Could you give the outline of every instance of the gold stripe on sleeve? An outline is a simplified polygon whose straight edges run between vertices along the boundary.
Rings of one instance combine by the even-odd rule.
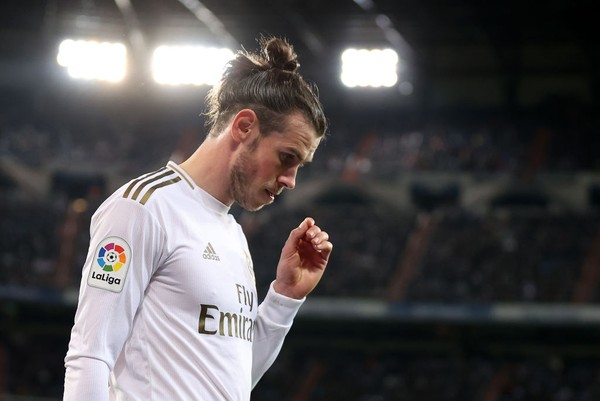
[[[174,184],[180,181],[181,177],[178,176],[170,180],[159,183],[150,188],[144,195],[140,201],[140,202],[143,206],[148,200],[155,190],[169,185]]]
[[[155,174],[157,174],[165,170],[166,168],[167,167],[163,167],[153,172],[148,173],[138,178],[131,182],[131,183],[128,187],[123,196],[125,198],[127,198],[135,186],[135,185],[144,180],[150,177]]]
[[[146,186],[171,175],[176,174],[172,171],[167,171],[157,176],[151,178],[145,181],[138,186],[131,198],[136,201],[138,197],[142,191]]]

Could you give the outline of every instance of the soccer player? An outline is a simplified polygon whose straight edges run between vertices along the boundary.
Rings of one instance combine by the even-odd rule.
[[[190,158],[179,165],[172,162],[160,169],[128,182],[115,192],[98,209],[91,220],[91,241],[82,275],[77,312],[65,361],[65,401],[184,401],[249,400],[251,390],[276,358],[298,309],[322,277],[333,247],[327,234],[308,216],[292,230],[283,247],[274,278],[263,302],[258,306],[253,267],[245,235],[228,210],[234,202],[252,212],[272,202],[282,190],[294,188],[298,168],[311,160],[328,126],[315,88],[299,75],[297,57],[290,43],[279,38],[263,38],[259,52],[239,52],[228,65],[220,82],[207,95],[208,136]]]

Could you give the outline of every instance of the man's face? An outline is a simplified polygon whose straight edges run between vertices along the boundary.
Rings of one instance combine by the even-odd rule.
[[[252,137],[244,146],[234,163],[230,175],[230,187],[233,200],[246,210],[255,211],[273,202],[276,195],[286,188],[291,189],[295,188],[295,181],[298,168],[304,164],[311,161],[320,141],[317,137],[312,127],[300,113],[294,113],[288,117],[287,129],[282,132],[274,132],[263,138],[257,128]]]

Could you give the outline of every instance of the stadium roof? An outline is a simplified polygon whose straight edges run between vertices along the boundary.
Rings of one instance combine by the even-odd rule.
[[[260,34],[285,36],[291,40],[300,56],[303,74],[318,83],[323,92],[334,93],[339,85],[339,54],[346,47],[393,47],[404,61],[401,82],[410,81],[415,87],[415,94],[434,103],[454,97],[471,99],[475,102],[495,102],[534,101],[554,93],[574,97],[583,102],[596,103],[598,98],[600,36],[595,33],[595,13],[591,12],[592,1],[551,0],[543,3],[512,0],[449,0],[161,0],[3,0],[0,5],[0,89],[39,85],[45,74],[43,70],[54,63],[57,44],[66,37],[92,37],[126,42],[137,60],[144,60],[151,48],[164,43],[203,43],[255,49],[255,38]],[[522,87],[525,80],[530,86]]]

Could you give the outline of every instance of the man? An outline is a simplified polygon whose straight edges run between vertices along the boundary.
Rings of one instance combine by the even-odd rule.
[[[306,218],[290,234],[283,247],[275,278],[263,302],[258,306],[252,263],[244,233],[228,211],[234,201],[247,210],[257,210],[273,201],[282,190],[294,188],[298,168],[312,158],[328,126],[315,90],[297,73],[298,63],[292,47],[283,39],[271,38],[261,40],[261,54],[240,52],[228,66],[220,82],[207,96],[209,135],[191,157],[180,165],[170,162],[165,167],[131,181],[116,191],[101,205],[92,218],[90,247],[83,271],[77,312],[65,361],[65,401],[134,400],[138,401],[231,400],[249,400],[251,389],[274,361],[296,314],[304,299],[318,283],[326,267],[332,248],[328,235],[317,226],[312,218]]]

